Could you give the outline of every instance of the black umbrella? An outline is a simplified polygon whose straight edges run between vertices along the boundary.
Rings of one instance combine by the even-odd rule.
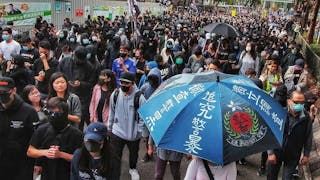
[[[215,33],[219,35],[222,35],[228,37],[235,37],[240,36],[239,32],[232,26],[228,24],[224,23],[213,23],[203,27],[203,30],[210,33]]]

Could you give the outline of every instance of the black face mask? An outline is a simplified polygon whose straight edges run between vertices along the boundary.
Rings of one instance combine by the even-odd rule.
[[[49,121],[50,123],[56,131],[60,131],[64,129],[68,124],[67,118],[67,114],[66,113],[58,112],[52,112],[48,110],[45,112],[49,117]]]
[[[125,86],[121,86],[121,90],[124,92],[128,92],[130,89],[130,87]]]
[[[84,145],[85,147],[88,151],[89,152],[100,152],[100,146],[101,144],[97,142],[89,140],[88,141],[84,141]]]
[[[152,88],[156,89],[160,84],[159,79],[157,76],[153,75],[152,75],[148,77],[148,81]]]
[[[146,70],[144,71],[146,76],[149,74],[150,70]]]
[[[120,57],[124,58],[125,57],[127,56],[127,53],[120,53]]]
[[[98,83],[100,86],[104,85],[105,83],[105,79],[101,78],[99,78]]]
[[[0,102],[4,104],[8,103],[10,100],[10,93],[3,93],[5,94],[0,94]]]

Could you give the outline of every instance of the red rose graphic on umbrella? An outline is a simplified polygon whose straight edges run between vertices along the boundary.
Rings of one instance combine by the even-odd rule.
[[[236,133],[240,134],[244,134],[250,131],[252,127],[252,121],[251,116],[244,112],[233,112],[230,118],[230,124],[232,128]]]

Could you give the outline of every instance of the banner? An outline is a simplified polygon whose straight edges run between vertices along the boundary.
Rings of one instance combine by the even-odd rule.
[[[112,18],[112,21],[115,16],[119,16],[124,15],[124,11],[128,13],[128,9],[129,9],[127,1],[126,2],[122,1],[113,1],[109,3],[108,4],[108,5],[93,6],[93,17],[102,16]],[[147,11],[150,12],[151,15],[160,15],[165,9],[161,8],[159,5],[159,3],[140,3],[139,6],[141,13],[143,13]]]
[[[51,3],[31,2],[30,3],[24,2],[15,2],[13,3],[0,3],[0,8],[1,6],[4,10],[5,14],[4,19],[7,21],[13,21],[15,26],[34,25],[38,16],[42,16],[44,21],[45,20],[49,23],[51,23],[51,12],[52,14],[51,7]],[[12,4],[13,6],[9,5]]]

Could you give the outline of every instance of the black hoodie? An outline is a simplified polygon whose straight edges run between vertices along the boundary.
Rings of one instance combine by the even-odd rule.
[[[25,103],[18,95],[14,95],[14,100],[12,104],[9,108],[5,109],[0,105],[0,165],[1,171],[0,179],[2,179],[1,177],[9,177],[14,179],[11,173],[15,171],[15,174],[23,179],[29,179],[26,177],[32,177],[32,165],[30,168],[27,164],[27,156],[26,154],[30,139],[33,133],[33,122],[39,121],[37,113],[31,105]],[[9,172],[1,168],[6,167]],[[31,173],[26,171],[31,169]]]

